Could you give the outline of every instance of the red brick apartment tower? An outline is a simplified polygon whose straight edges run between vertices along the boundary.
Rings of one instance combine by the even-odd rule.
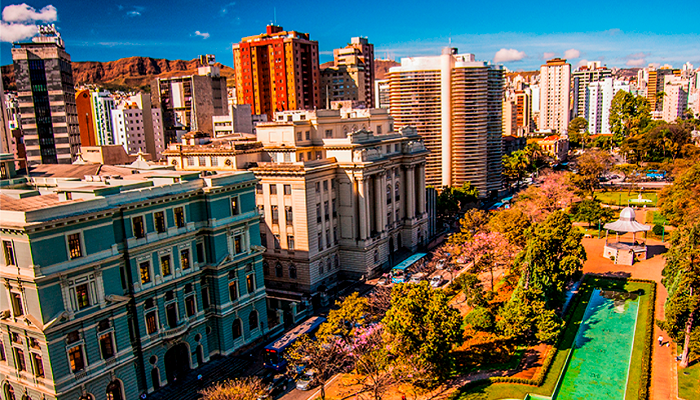
[[[233,49],[237,100],[238,104],[250,104],[254,114],[267,114],[270,119],[276,111],[320,108],[320,85],[318,51],[318,42],[309,40],[309,34],[283,30],[280,26],[268,25],[265,34],[243,38],[239,44],[234,44]]]

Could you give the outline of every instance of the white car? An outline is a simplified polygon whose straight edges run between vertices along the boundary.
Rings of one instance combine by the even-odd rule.
[[[443,279],[441,275],[435,275],[437,276],[433,276],[430,280],[430,285],[435,288],[436,288],[442,285],[443,281]]]
[[[301,377],[297,379],[296,383],[296,387],[298,390],[305,391],[311,389],[316,384],[315,375],[315,371],[311,370],[305,372]]]
[[[446,260],[445,259],[441,259],[437,262],[436,269],[444,269],[446,264]]]
[[[413,275],[412,275],[409,281],[407,282],[410,283],[419,284],[421,281],[425,279],[425,274],[423,273],[417,273]]]

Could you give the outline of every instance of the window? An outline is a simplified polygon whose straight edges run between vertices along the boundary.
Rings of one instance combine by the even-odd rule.
[[[292,279],[296,279],[297,277],[297,270],[295,265],[293,264],[292,263],[289,267],[289,277]]]
[[[238,235],[234,236],[234,254],[238,254],[242,252],[242,235]]]
[[[185,298],[186,313],[188,317],[191,317],[196,314],[196,308],[194,296],[189,296]]]
[[[68,235],[68,239],[69,249],[70,258],[73,259],[78,258],[83,256],[80,233],[76,233],[74,234]]]
[[[329,203],[330,202],[326,201],[324,203],[324,215],[326,220],[328,220],[330,219],[329,208]]]
[[[277,205],[273,205],[271,208],[272,212],[272,223],[274,224],[278,224],[279,222],[279,216],[278,207]]]
[[[319,231],[317,235],[318,247],[318,251],[322,251],[323,249],[322,237],[322,233],[320,232]]]
[[[0,340],[0,361],[2,362],[6,362],[6,357],[5,353],[4,346]]]
[[[395,200],[397,203],[400,199],[400,185],[397,183],[394,190],[395,194]]]
[[[279,263],[277,263],[275,267],[275,273],[276,277],[281,278],[283,277],[283,269],[281,264]]]
[[[382,134],[382,127],[381,125],[377,125],[377,134],[380,134],[378,135]]]
[[[256,194],[263,194],[263,185],[261,184],[256,184]]]
[[[99,340],[100,351],[102,359],[106,360],[113,357],[115,353],[113,340],[111,332],[100,335]]]
[[[166,231],[165,216],[164,212],[163,211],[159,211],[159,212],[154,213],[155,227],[157,232],[159,233],[163,233]]]
[[[322,261],[320,261],[319,264],[319,275],[323,275],[324,271],[324,266]]]
[[[203,263],[205,262],[204,249],[204,245],[201,241],[196,244],[196,248],[197,262],[199,263]]]
[[[310,131],[305,131],[305,140],[310,140]]]
[[[233,321],[232,330],[233,338],[234,340],[240,338],[242,335],[242,326],[240,318]]]
[[[199,156],[198,158],[199,166],[206,166],[206,157],[204,156]]]
[[[213,156],[211,157],[210,158],[211,166],[213,167],[218,166],[218,157]]]
[[[139,264],[140,272],[141,283],[144,284],[151,283],[150,264],[147,260],[146,262],[142,262]]]
[[[320,193],[321,189],[320,191],[320,182],[316,182],[315,185],[315,189],[316,193]]]
[[[327,246],[330,246],[331,242],[330,237],[330,231],[326,229],[325,236]]]
[[[258,316],[257,311],[252,311],[249,315],[249,330],[251,331],[257,329],[258,329]]]
[[[288,250],[294,250],[295,248],[294,236],[292,235],[288,235],[287,238],[287,246]]]
[[[329,129],[325,130],[325,137],[328,138],[332,138],[333,136],[333,131],[332,129]]]
[[[284,195],[291,195],[291,185],[287,184],[285,184],[284,186],[283,184]]]
[[[293,225],[293,214],[292,207],[290,206],[285,206],[285,213],[286,225]]]
[[[275,184],[270,184],[270,194],[273,195],[277,195],[277,185]]]
[[[19,293],[11,292],[11,297],[14,317],[16,317],[24,315],[21,295]]]
[[[233,216],[238,215],[239,215],[240,210],[239,209],[239,201],[238,197],[231,197],[231,212]]]
[[[16,347],[13,347],[14,354],[16,365],[17,370],[20,371],[26,371],[26,363],[23,350]]]
[[[274,248],[275,250],[279,250],[281,249],[280,240],[280,236],[279,234],[275,234],[273,235],[274,243]]]
[[[185,222],[184,209],[183,207],[175,207],[174,210],[175,223],[178,228],[182,228],[185,226]]]
[[[190,260],[190,249],[182,249],[180,252],[180,259],[181,267],[184,271],[185,270],[189,269],[191,265]]]
[[[78,345],[73,347],[69,349],[69,356],[70,364],[72,372],[78,372],[83,370],[85,366],[84,356],[83,355],[82,346]]]
[[[392,198],[392,189],[391,185],[388,185],[386,189],[386,202],[387,204],[391,204]]]
[[[333,228],[333,232],[334,244],[338,244],[339,240],[337,231],[337,227],[334,226]]]
[[[337,213],[336,200],[334,199],[332,199],[332,211],[333,217],[337,217]]]
[[[255,277],[254,274],[249,274],[246,276],[247,292],[248,294],[252,294],[256,289],[255,281]]]
[[[238,290],[237,281],[235,280],[229,283],[229,293],[230,301],[234,301],[237,300],[238,296]]]
[[[160,257],[160,261],[161,271],[163,276],[170,276],[172,273],[172,269],[171,258],[170,254],[165,254],[167,255],[163,255]]]
[[[300,131],[298,132],[296,132],[296,137],[297,141],[301,141],[302,139],[302,132]]]
[[[209,292],[208,287],[205,287],[201,289],[202,300],[203,304],[203,308],[206,309],[209,307]]]
[[[36,353],[31,353],[31,357],[35,376],[40,377],[44,377],[45,375],[44,368],[41,355]]]
[[[76,286],[75,289],[78,309],[83,309],[89,307],[91,304],[90,297],[88,291],[88,284],[87,283]]]
[[[146,313],[146,324],[147,332],[149,335],[154,333],[158,331],[156,311],[157,310],[153,310]]]
[[[137,216],[132,218],[132,224],[134,236],[137,238],[144,238],[145,236],[145,228],[144,223],[143,216]]]
[[[5,265],[15,265],[15,256],[12,242],[3,240],[3,249],[5,260]]]

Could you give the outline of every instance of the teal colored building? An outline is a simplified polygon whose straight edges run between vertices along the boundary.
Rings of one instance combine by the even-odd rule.
[[[260,240],[259,217],[255,207],[255,179],[252,173],[241,172],[202,176],[198,173],[162,170],[139,170],[106,166],[96,175],[94,165],[46,165],[42,173],[32,172],[32,186],[16,189],[0,189],[0,237],[2,248],[0,271],[4,286],[0,294],[0,389],[3,399],[131,400],[158,389],[209,360],[214,355],[229,355],[269,332]]]

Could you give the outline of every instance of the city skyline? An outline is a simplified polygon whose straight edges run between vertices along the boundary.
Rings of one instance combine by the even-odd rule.
[[[391,4],[357,3],[358,8],[375,10],[354,20],[346,17],[347,9],[336,3],[307,2],[300,4],[272,2],[261,8],[253,2],[216,2],[204,7],[191,7],[191,3],[182,1],[137,3],[131,2],[92,4],[88,7],[77,2],[56,0],[44,3],[32,2],[3,6],[0,54],[4,65],[11,63],[10,42],[25,39],[32,33],[34,24],[55,23],[62,35],[74,61],[109,61],[132,56],[190,60],[201,54],[215,54],[219,62],[233,67],[232,45],[243,37],[263,33],[266,25],[275,22],[286,29],[309,33],[311,39],[319,42],[320,62],[332,61],[332,49],[343,47],[354,36],[366,36],[374,45],[377,58],[391,58],[399,62],[402,57],[437,55],[444,46],[458,47],[461,53],[474,53],[477,59],[501,63],[511,70],[535,70],[550,57],[566,57],[574,68],[587,61],[601,60],[608,66],[621,68],[644,67],[651,63],[668,64],[678,68],[687,61],[700,65],[699,34],[693,31],[693,8],[700,12],[700,6],[691,6],[686,12],[674,14],[674,23],[652,27],[641,25],[638,18],[605,12],[600,9],[579,9],[550,3],[550,7],[523,8],[516,2],[505,3],[497,9],[478,4],[446,4],[440,9],[418,9],[414,7],[395,7]],[[635,10],[643,10],[648,1],[634,3]],[[308,13],[309,9],[325,11],[321,13]],[[544,18],[541,13],[542,8],[549,10]],[[161,11],[167,7],[167,16]]]

